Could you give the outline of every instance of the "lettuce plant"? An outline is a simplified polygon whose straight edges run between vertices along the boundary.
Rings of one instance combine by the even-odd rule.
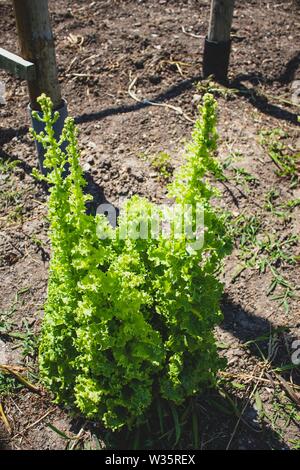
[[[41,134],[33,136],[44,146],[47,176],[42,176],[49,184],[48,216],[50,225],[51,257],[47,298],[41,336],[39,359],[41,376],[45,384],[55,395],[57,402],[75,405],[85,416],[102,421],[105,427],[115,430],[125,425],[133,426],[142,418],[153,402],[162,398],[174,404],[180,404],[213,383],[221,363],[216,350],[213,329],[222,318],[219,306],[222,286],[217,277],[224,257],[230,250],[230,239],[226,230],[226,215],[210,203],[216,192],[207,178],[208,173],[218,175],[221,170],[214,157],[217,144],[216,119],[216,102],[208,93],[204,98],[201,114],[195,125],[191,142],[186,149],[185,163],[177,171],[169,188],[170,201],[195,215],[195,208],[203,214],[202,242],[198,243],[197,230],[192,240],[184,231],[178,235],[176,228],[183,220],[182,211],[173,211],[167,237],[161,228],[153,233],[153,214],[162,216],[163,208],[135,195],[125,203],[121,211],[116,228],[112,228],[104,214],[87,215],[85,205],[90,196],[83,193],[85,182],[80,164],[76,129],[73,119],[67,118],[60,142],[55,141],[53,127],[57,114],[53,112],[51,100],[42,94],[39,100],[43,113],[44,130]],[[60,149],[63,142],[68,143],[65,152]],[[141,226],[145,229],[141,236]]]

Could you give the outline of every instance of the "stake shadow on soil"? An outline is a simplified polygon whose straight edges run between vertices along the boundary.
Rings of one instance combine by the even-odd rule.
[[[74,118],[76,124],[81,124],[100,120],[110,116],[134,112],[145,108],[151,106],[150,102],[146,101],[132,104],[126,104],[115,107],[111,107],[90,113],[85,113]],[[202,79],[202,75],[196,75],[196,76],[186,79],[172,86],[164,92],[159,94],[153,98],[154,101],[161,102],[174,98],[180,95],[185,91],[192,88],[194,83]],[[29,128],[28,126],[23,126],[16,129],[10,128],[1,130],[0,142],[2,145],[10,141],[14,137],[24,135],[28,132]]]
[[[232,89],[238,90],[240,96],[243,96],[252,105],[262,113],[275,118],[281,120],[292,123],[292,124],[299,125],[298,118],[298,114],[289,111],[273,104],[269,102],[267,98],[258,91],[253,88],[246,87],[242,82],[246,81],[259,83],[260,79],[258,78],[257,74],[247,75],[239,76],[232,80],[228,86]]]
[[[111,107],[98,111],[90,113],[85,113],[74,118],[76,124],[81,124],[100,120],[110,116],[134,112],[145,108],[151,106],[150,102],[146,101],[132,104],[126,104],[115,107]],[[191,88],[195,82],[199,81],[203,78],[200,74],[187,79],[173,85],[169,89],[153,98],[154,101],[161,102],[179,96],[185,91]],[[23,126],[17,129],[10,128],[1,130],[0,142],[2,145],[10,141],[14,137],[24,135],[28,132],[29,128],[28,126]]]
[[[107,108],[98,112],[86,113],[79,116],[75,117],[76,124],[80,124],[100,120],[110,116],[134,112],[152,106],[148,101],[153,101],[158,103],[162,103],[172,98],[178,97],[184,92],[192,88],[193,84],[203,79],[203,76],[197,75],[172,86],[165,92],[159,94],[149,100],[144,100],[144,102]],[[266,97],[262,96],[259,92],[252,88],[248,88],[241,82],[252,79],[256,76],[256,80],[259,80],[255,74],[247,76],[237,76],[228,86],[239,91],[240,96],[244,97],[252,105],[264,114],[274,117],[277,119],[286,121],[299,126],[298,119],[298,115],[269,102]]]
[[[300,52],[294,55],[289,61],[286,65],[284,70],[280,76],[277,79],[281,84],[285,85],[289,83],[294,80],[296,72],[300,67]]]
[[[247,74],[239,74],[230,82],[229,87],[231,88],[238,89],[241,95],[245,97],[254,107],[263,113],[269,115],[278,119],[287,121],[297,125],[299,125],[298,120],[298,115],[273,104],[269,103],[268,99],[257,91],[255,89],[246,87],[242,82],[247,81],[256,86],[262,84],[271,85],[277,82],[282,85],[286,85],[290,83],[295,79],[295,75],[300,66],[300,53],[296,53],[288,62],[285,66],[283,71],[279,76],[270,78],[264,76],[259,72],[255,72]]]
[[[300,339],[291,333],[287,327],[276,327],[271,321],[248,312],[239,305],[232,302],[228,296],[224,295],[222,303],[222,310],[224,317],[221,327],[224,331],[228,331],[241,341],[242,344],[248,343],[247,348],[251,354],[262,360],[262,353],[267,359],[271,347],[273,351],[272,358],[272,365],[274,368],[279,367],[292,363],[291,357],[292,351],[290,347],[294,340]],[[300,386],[300,374],[295,375],[293,378],[295,384]],[[289,369],[286,373],[289,374]]]
[[[87,213],[95,215],[97,208],[100,204],[111,204],[109,200],[107,200],[102,187],[97,184],[90,173],[85,173],[84,176],[87,182],[87,186],[85,188],[85,193],[91,194],[93,196],[93,200],[87,203]],[[35,182],[38,186],[43,192],[48,193],[48,185],[43,181],[38,181],[32,176],[32,172],[34,167],[18,157],[18,156],[8,154],[8,153],[0,149],[0,158],[5,161],[12,162],[18,161],[18,168],[20,168],[28,175],[34,178]],[[118,214],[118,208],[116,208],[117,212]]]
[[[250,104],[263,113],[282,120],[298,125],[298,115],[268,102],[267,98],[263,96],[255,89],[246,87],[242,82],[247,80],[254,85],[262,83],[271,84],[277,81],[284,85],[289,83],[293,80],[295,73],[299,67],[300,61],[300,53],[297,53],[287,64],[284,70],[280,76],[275,78],[264,78],[260,72],[238,75],[228,84],[229,88],[233,88],[239,90],[241,96],[248,100]],[[139,111],[152,105],[146,99],[144,102],[140,102],[132,104],[126,104],[115,107],[111,107],[98,111],[83,114],[75,117],[75,124],[81,124],[96,121],[111,116]],[[198,74],[173,85],[165,91],[155,96],[152,100],[159,103],[162,103],[168,100],[179,96],[184,92],[192,88],[195,83],[202,80],[203,76]],[[25,135],[28,132],[29,126],[22,126],[16,129],[10,128],[5,128],[1,130],[0,143],[2,145],[10,141],[13,137]]]
[[[119,214],[119,208],[116,207],[107,199],[103,190],[94,180],[90,173],[85,173],[84,176],[87,182],[87,185],[84,192],[89,194],[93,196],[92,201],[88,201],[86,205],[87,207],[87,213],[95,215],[97,210],[98,206],[102,204],[110,204],[116,211],[117,217]]]
[[[294,78],[296,72],[300,65],[300,53],[296,53],[289,61],[286,65],[284,70],[279,77],[271,78],[264,78],[260,72],[242,75],[238,75],[228,84],[229,88],[238,89],[241,96],[248,100],[253,106],[264,114],[298,125],[298,115],[269,102],[266,97],[262,96],[259,92],[252,88],[247,88],[242,82],[247,80],[254,84],[264,83],[269,84],[279,81],[282,85],[290,83]],[[79,124],[102,119],[106,117],[124,113],[134,112],[152,105],[146,99],[144,102],[127,105],[122,105],[118,107],[112,107],[96,112],[83,114],[75,118],[75,122]],[[184,92],[192,88],[193,84],[204,79],[200,74],[184,80],[172,86],[167,90],[157,95],[149,101],[162,102],[179,96]]]
[[[263,84],[270,85],[275,84],[273,83],[278,82],[283,85],[286,85],[292,82],[295,78],[296,73],[300,66],[300,53],[296,53],[288,62],[285,66],[284,69],[280,75],[276,77],[264,77],[261,72],[258,71],[247,74],[239,74],[234,80],[246,80],[255,85]]]
[[[27,134],[29,129],[29,127],[25,125],[16,129],[12,128],[0,128],[0,145],[4,145],[4,144],[9,142],[15,137],[23,136]]]
[[[138,111],[141,109],[151,106],[148,100],[144,100],[144,102],[126,105],[125,104],[120,106],[107,108],[103,110],[91,113],[86,113],[79,116],[75,117],[75,123],[80,124],[93,121],[102,119],[106,117],[121,114],[133,112]],[[194,83],[202,79],[202,75],[196,75],[196,76],[186,79],[176,84],[171,86],[170,88],[163,92],[150,99],[150,101],[154,101],[159,103],[179,96],[185,91],[191,89]]]
[[[32,172],[34,167],[29,164],[25,161],[18,157],[19,156],[9,154],[1,149],[0,150],[0,158],[4,161],[8,162],[9,163],[17,162],[17,167],[23,170],[27,175],[32,176]],[[40,186],[46,189],[46,186],[44,182],[37,182]]]

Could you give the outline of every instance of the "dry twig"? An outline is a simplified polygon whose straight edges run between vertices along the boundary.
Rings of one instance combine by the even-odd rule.
[[[16,439],[15,438],[20,436],[24,434],[24,433],[38,424],[50,414],[54,412],[56,409],[54,408],[47,411],[47,412],[38,419],[29,425],[23,430],[19,432],[13,436],[12,435],[12,439]]]
[[[164,107],[172,110],[179,114],[179,115],[188,121],[194,123],[194,120],[190,118],[187,114],[186,115],[182,109],[182,108],[171,105],[164,103],[159,103],[151,101],[147,99],[141,99],[134,93],[133,88],[137,81],[138,77],[135,77],[130,84],[128,89],[128,93],[131,98],[138,102],[147,104],[153,106],[155,106]]]
[[[202,39],[206,37],[203,35],[197,35],[193,33],[189,32],[186,31],[184,26],[181,27],[183,33],[187,35],[192,37]]]
[[[16,366],[12,366],[0,364],[0,370],[4,373],[10,374],[26,387],[32,391],[36,393],[40,393],[41,392],[40,388],[36,386],[31,383],[22,375],[18,372],[18,367]]]
[[[8,420],[6,416],[1,402],[0,403],[0,417],[2,420],[6,429],[10,435],[12,432],[12,430]]]

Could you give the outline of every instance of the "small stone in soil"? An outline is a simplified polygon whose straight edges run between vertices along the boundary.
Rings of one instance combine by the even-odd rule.
[[[97,144],[94,142],[91,141],[87,143],[87,147],[90,148],[97,149]]]
[[[86,163],[83,164],[83,168],[82,166],[84,172],[89,172],[91,170],[91,166],[90,164],[86,162]]]

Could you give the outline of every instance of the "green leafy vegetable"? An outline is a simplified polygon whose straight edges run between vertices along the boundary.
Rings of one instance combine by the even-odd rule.
[[[198,244],[184,233],[178,236],[175,229],[183,221],[180,211],[174,212],[168,238],[160,231],[151,237],[150,225],[154,214],[162,214],[162,209],[143,198],[134,195],[122,208],[116,229],[112,228],[104,215],[87,215],[85,208],[86,201],[91,198],[83,192],[85,182],[79,160],[76,128],[72,119],[67,118],[60,142],[54,139],[53,125],[58,115],[53,113],[51,100],[43,95],[39,99],[43,114],[44,132],[33,136],[44,146],[47,175],[42,177],[50,184],[48,211],[52,252],[40,350],[40,371],[45,384],[54,392],[57,401],[76,405],[86,417],[101,420],[107,428],[114,429],[137,424],[152,403],[160,396],[175,405],[183,403],[186,398],[196,394],[203,388],[214,383],[216,372],[221,366],[213,334],[213,328],[222,318],[219,306],[222,287],[216,276],[224,256],[230,252],[231,242],[226,230],[226,215],[211,205],[210,199],[217,194],[206,177],[209,172],[217,176],[222,173],[214,157],[217,144],[216,121],[216,103],[209,93],[204,98],[201,118],[196,122],[191,143],[187,148],[186,161],[177,172],[169,189],[169,196],[180,207],[198,207],[204,214],[204,242]],[[146,227],[144,236],[135,236],[142,226]],[[67,145],[65,154],[60,147],[65,140]]]

